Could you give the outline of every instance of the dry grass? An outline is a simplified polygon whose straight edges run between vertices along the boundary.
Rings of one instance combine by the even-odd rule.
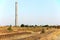
[[[39,32],[43,29],[46,31],[44,32],[48,32],[54,30],[54,28],[48,28],[47,30],[47,27],[12,27],[12,30],[14,30],[10,32],[6,29],[9,27],[0,27],[0,34],[4,34],[7,33],[5,34],[12,33],[17,33],[18,34],[19,32]],[[46,37],[44,37],[40,40],[45,40],[46,39],[47,40],[47,38],[49,39],[54,38],[57,36],[55,35],[59,33],[55,33],[57,32],[59,31],[57,31],[55,32],[51,34],[50,34]],[[26,39],[29,40],[31,39],[32,40],[34,39],[31,37]],[[16,37],[16,34],[15,36],[16,38],[20,38],[20,37]],[[19,36],[21,34],[17,35]],[[26,34],[24,34],[24,35],[25,35]],[[29,35],[30,35],[30,34],[29,33]],[[53,37],[53,35],[54,35],[54,36]],[[36,37],[35,36],[35,38],[36,38]],[[23,34],[23,33],[22,33],[22,34]]]
[[[52,28],[50,29],[49,27],[47,31],[47,27],[12,27],[12,31],[10,32],[39,32],[43,29],[44,29],[46,33],[48,30],[54,29]],[[0,33],[11,33],[6,29],[9,27],[5,26],[2,26],[4,27],[0,27]]]

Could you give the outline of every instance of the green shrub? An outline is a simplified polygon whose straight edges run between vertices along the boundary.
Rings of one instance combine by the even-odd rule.
[[[12,31],[12,27],[11,29],[12,25],[10,25],[7,29],[8,31]]]

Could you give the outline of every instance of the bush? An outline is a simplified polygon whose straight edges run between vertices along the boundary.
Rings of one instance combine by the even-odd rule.
[[[48,30],[50,28],[47,27],[46,29]]]
[[[45,33],[45,30],[43,29],[42,28],[41,33]]]
[[[11,29],[12,25],[10,25],[7,30],[10,31],[12,31],[12,27]]]

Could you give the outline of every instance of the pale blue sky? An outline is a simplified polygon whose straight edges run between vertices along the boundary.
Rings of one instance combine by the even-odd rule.
[[[30,24],[28,25],[32,24],[36,25],[34,24],[40,25],[38,24],[42,25],[47,24],[51,25],[55,25],[60,24],[60,0],[18,0],[18,25],[23,24]],[[0,24],[3,25],[10,25],[10,24],[14,25],[15,20],[14,22],[15,14],[15,0],[0,0]]]

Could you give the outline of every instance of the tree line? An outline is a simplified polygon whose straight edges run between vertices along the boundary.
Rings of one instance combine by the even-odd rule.
[[[57,25],[57,26],[53,25],[51,26],[51,25],[41,25],[39,26],[39,25],[24,25],[24,24],[21,24],[20,26],[17,26],[17,27],[49,27],[49,28],[58,28],[59,29],[60,28],[60,25]],[[12,27],[12,25],[10,25],[10,27]],[[16,27],[16,26],[13,26],[13,27]],[[9,25],[8,25],[9,26]]]
[[[41,26],[35,25],[27,25],[21,24],[20,27],[44,27],[55,28],[60,28],[60,25],[56,25],[58,26],[52,25],[53,26],[49,25],[39,25]]]

